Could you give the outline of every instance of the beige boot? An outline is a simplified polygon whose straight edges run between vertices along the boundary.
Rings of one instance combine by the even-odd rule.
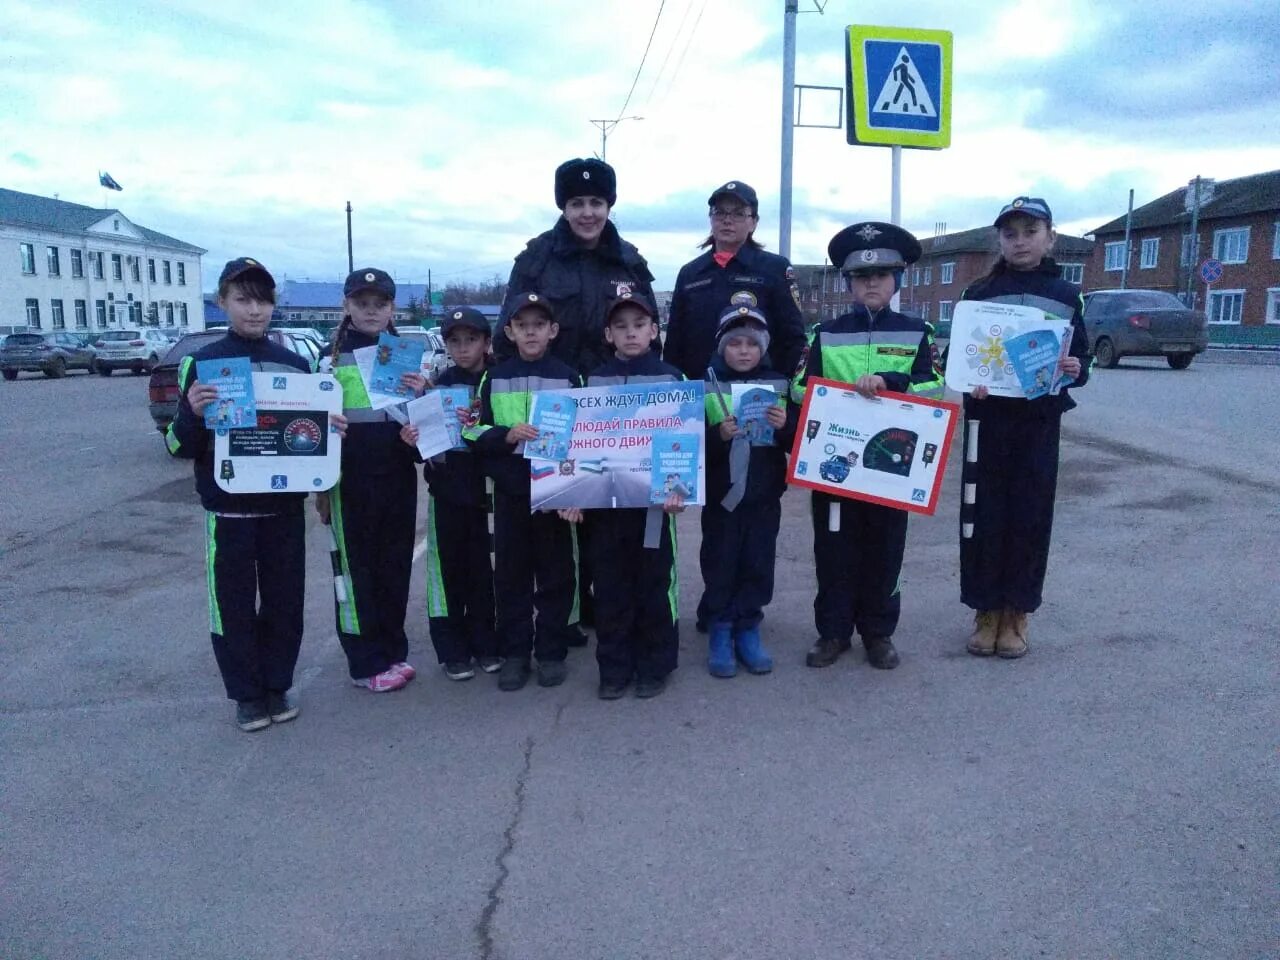
[[[975,613],[975,628],[968,641],[966,648],[969,653],[976,656],[989,656],[995,653],[1001,617],[1001,611],[995,610],[983,610]]]
[[[1002,612],[996,643],[996,654],[1002,658],[1015,659],[1024,656],[1028,651],[1028,614],[1011,609],[1006,609]]]

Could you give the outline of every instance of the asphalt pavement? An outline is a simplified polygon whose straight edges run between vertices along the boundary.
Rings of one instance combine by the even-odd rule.
[[[965,655],[970,613],[958,603],[957,463],[953,458],[939,515],[912,519],[905,557],[899,670],[874,672],[856,652],[825,671],[805,668],[814,594],[807,494],[786,494],[776,593],[763,632],[778,665],[772,676],[711,679],[690,616],[698,595],[696,512],[680,518],[682,664],[664,696],[599,702],[591,650],[573,651],[565,686],[501,694],[490,676],[452,684],[433,665],[417,574],[408,627],[419,678],[403,691],[382,696],[351,688],[333,629],[324,539],[309,520],[307,631],[297,675],[300,719],[250,736],[234,728],[208,643],[202,516],[186,463],[169,461],[147,416],[144,377],[0,383],[0,810],[0,957],[10,960],[81,958],[733,958],[1256,960],[1280,956],[1275,544],[1280,543],[1280,443],[1274,367],[1198,362],[1182,373],[1144,360],[1097,373],[1065,421],[1058,509],[1045,605],[1031,620],[1031,655],[1013,663]]]

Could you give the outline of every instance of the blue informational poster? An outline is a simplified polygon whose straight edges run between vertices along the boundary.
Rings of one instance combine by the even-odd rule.
[[[524,442],[523,456],[528,459],[563,461],[568,458],[578,408],[573,395],[551,391],[538,391],[534,395],[529,424],[538,431],[538,438]]]
[[[1038,329],[1007,338],[1004,343],[1005,351],[1027,399],[1034,399],[1049,394],[1052,387],[1060,353],[1060,342],[1058,336],[1050,329]]]
[[[210,429],[227,429],[257,426],[257,408],[253,387],[251,363],[248,357],[234,357],[196,361],[196,375],[199,382],[217,389],[219,397],[205,408],[204,415],[205,426]]]
[[[733,383],[732,387],[733,413],[739,429],[748,439],[752,446],[773,446],[775,442],[774,429],[768,422],[766,417],[767,411],[778,403],[778,396],[773,389],[759,385]]]
[[[668,432],[663,431],[653,434],[652,444],[649,500],[651,504],[663,504],[672,493],[679,493],[688,503],[695,498],[698,486],[698,473],[701,436],[697,434]]]
[[[464,449],[465,445],[461,432],[463,425],[458,416],[458,411],[463,411],[469,423],[473,423],[479,411],[473,410],[473,394],[471,388],[464,386],[438,388],[432,392],[439,394],[444,414],[444,425],[452,441],[451,449]]]
[[[368,391],[405,400],[415,397],[414,391],[401,382],[402,375],[408,373],[419,374],[424,350],[424,343],[417,338],[398,337],[384,331],[379,336]]]

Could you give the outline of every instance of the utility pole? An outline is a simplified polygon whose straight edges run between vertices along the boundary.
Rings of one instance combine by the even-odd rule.
[[[622,122],[628,120],[635,120],[639,121],[645,118],[641,116],[627,116],[609,120],[590,120],[589,122],[598,127],[601,132],[601,149],[599,158],[603,162],[607,162],[607,140],[608,136],[617,125]]]
[[[347,200],[345,209],[346,215],[347,237],[348,263],[348,273],[354,271],[353,258],[352,235],[352,204]]]
[[[798,13],[798,0],[784,0],[784,29],[781,149],[780,205],[779,210],[779,255],[790,260],[791,235],[794,126],[794,96],[796,29],[796,20]]]
[[[1131,236],[1134,196],[1134,191],[1131,187],[1129,193],[1128,210],[1126,218],[1124,248],[1124,262],[1122,268],[1121,282],[1120,286],[1122,290],[1126,289],[1131,257]]]
[[[1180,256],[1188,253],[1187,276],[1185,296],[1184,301],[1188,309],[1194,309],[1194,282],[1195,272],[1198,261],[1198,218],[1200,203],[1200,192],[1201,178],[1198,174],[1192,183],[1193,192],[1193,203],[1191,211],[1190,234],[1188,238],[1189,251],[1180,251]]]

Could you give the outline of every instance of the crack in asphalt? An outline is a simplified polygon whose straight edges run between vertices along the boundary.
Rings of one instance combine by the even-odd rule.
[[[481,960],[492,960],[496,956],[493,934],[493,919],[502,900],[502,890],[510,872],[507,861],[515,846],[515,835],[523,815],[526,783],[531,769],[531,758],[534,745],[533,737],[525,739],[523,751],[523,766],[517,778],[514,793],[515,804],[511,819],[503,833],[503,844],[495,859],[497,876],[487,892],[486,903],[475,926],[475,931],[479,944]]]

